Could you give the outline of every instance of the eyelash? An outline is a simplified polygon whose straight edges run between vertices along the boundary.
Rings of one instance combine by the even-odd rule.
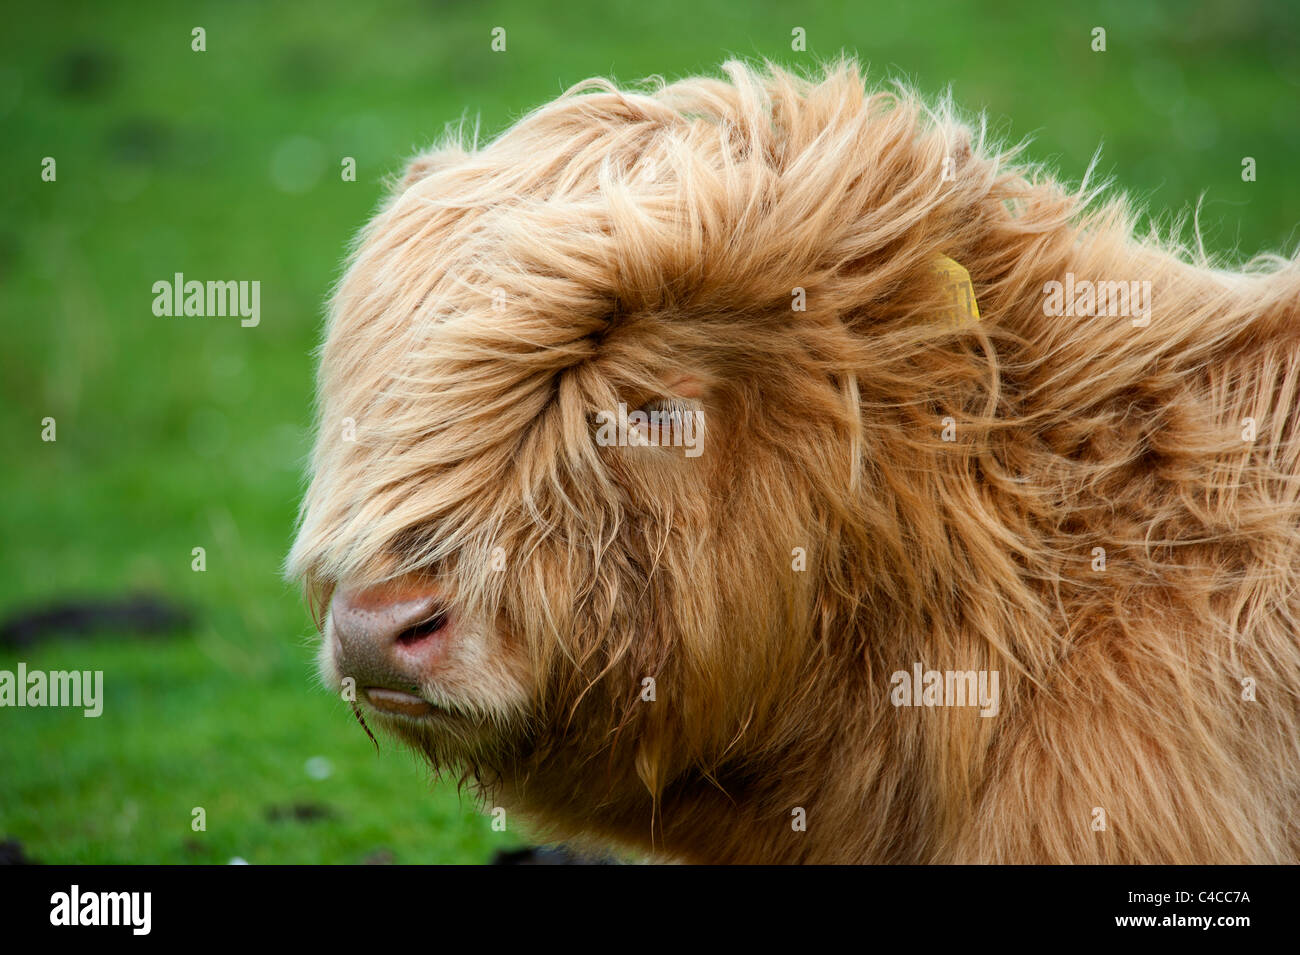
[[[661,420],[678,420],[685,418],[693,409],[688,403],[671,399],[660,399],[643,403],[635,410],[640,410],[648,415],[653,413],[659,415]]]

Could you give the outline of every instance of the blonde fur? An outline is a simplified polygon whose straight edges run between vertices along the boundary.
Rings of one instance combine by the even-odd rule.
[[[1125,203],[1062,187],[957,118],[949,102],[930,109],[908,90],[867,91],[856,64],[842,60],[814,79],[729,62],[725,79],[696,78],[632,92],[592,79],[525,117],[483,148],[453,140],[417,159],[361,237],[333,300],[319,373],[319,437],[290,568],[322,611],[335,587],[425,577],[511,661],[477,684],[470,671],[445,684],[459,729],[389,726],[441,766],[460,766],[496,804],[519,808],[552,833],[702,862],[1294,862],[1300,854],[1300,433],[1300,265],[1273,257],[1231,274],[1152,238],[1138,241]],[[593,439],[594,412],[671,397],[684,372],[697,386],[707,425],[704,454],[693,460],[670,448],[600,447]],[[967,709],[894,707],[889,676],[912,667],[1000,672],[1002,705],[993,719]],[[1152,319],[1045,317],[1043,286],[1069,273],[1091,280],[1150,280]],[[933,318],[944,307],[930,265],[942,253],[969,269],[984,320],[960,330]],[[807,311],[791,310],[794,288],[806,290]],[[807,552],[807,571],[791,569],[795,547]]]

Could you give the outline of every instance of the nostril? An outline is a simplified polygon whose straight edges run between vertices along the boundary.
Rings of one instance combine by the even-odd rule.
[[[438,611],[427,619],[404,629],[397,635],[396,642],[403,646],[412,646],[418,644],[435,635],[446,625],[448,614],[444,611]]]
[[[382,655],[396,648],[415,648],[450,626],[451,618],[450,609],[443,597],[428,590],[385,586],[374,588],[337,592],[332,600],[331,615],[334,633],[349,655]]]

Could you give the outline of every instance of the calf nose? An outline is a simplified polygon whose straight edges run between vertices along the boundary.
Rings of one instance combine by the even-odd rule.
[[[354,678],[359,689],[415,691],[444,657],[449,636],[450,615],[445,602],[438,593],[426,587],[389,585],[370,589],[337,591],[331,601],[330,614],[338,669],[341,676]]]

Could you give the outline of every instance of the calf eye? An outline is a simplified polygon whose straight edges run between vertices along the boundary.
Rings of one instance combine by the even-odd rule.
[[[620,403],[617,412],[599,411],[594,416],[596,444],[603,446],[658,447],[685,448],[688,458],[700,455],[703,436],[703,411],[693,402],[665,398],[647,400],[631,405]]]
[[[698,441],[702,436],[700,424],[702,413],[695,403],[672,399],[660,399],[642,403],[635,413],[629,414],[630,434],[633,430],[640,435],[643,444],[659,447],[686,447],[690,456],[698,455]]]

